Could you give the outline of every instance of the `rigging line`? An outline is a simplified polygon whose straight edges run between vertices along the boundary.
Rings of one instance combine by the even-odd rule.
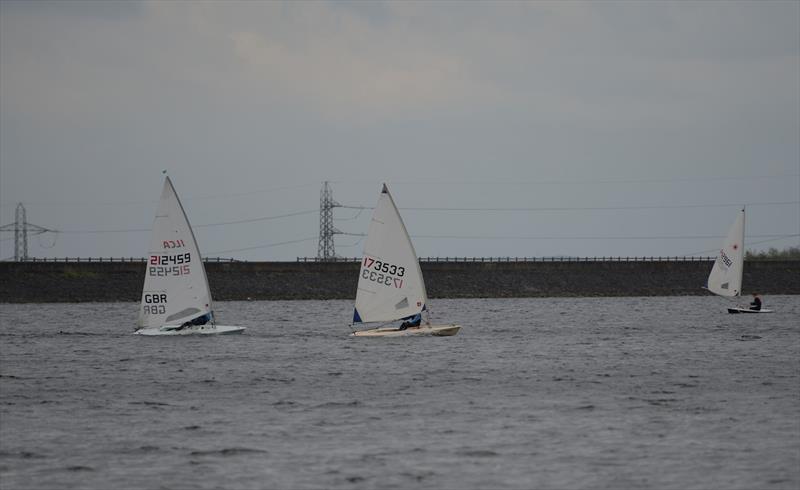
[[[218,254],[236,252],[259,249],[272,247],[290,244],[298,243],[311,240],[317,240],[318,238],[317,236],[300,239],[274,243],[242,248],[210,252],[205,253],[206,256]]]
[[[535,240],[661,240],[684,239],[714,239],[725,238],[725,235],[696,235],[674,236],[489,236],[447,235],[411,235],[412,238],[429,239],[470,239],[485,240],[508,239]],[[798,236],[798,234],[790,234],[786,235],[747,235],[752,238],[763,237],[773,237],[788,238]]]

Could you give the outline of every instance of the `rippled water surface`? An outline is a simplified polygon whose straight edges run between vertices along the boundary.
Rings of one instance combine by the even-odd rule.
[[[763,315],[728,315],[723,310],[728,303],[715,297],[433,300],[435,319],[464,325],[458,336],[446,338],[348,338],[351,301],[223,302],[215,305],[221,323],[248,326],[244,336],[152,338],[131,335],[138,304],[88,304],[0,305],[0,489],[76,488],[260,488],[323,489],[420,488],[506,489],[549,488],[653,488],[798,489],[800,482],[800,296],[766,297],[766,306],[778,311]]]

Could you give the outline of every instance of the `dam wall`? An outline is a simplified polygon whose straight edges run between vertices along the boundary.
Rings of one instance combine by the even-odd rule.
[[[710,294],[702,289],[712,265],[710,260],[591,260],[581,259],[546,261],[477,261],[421,262],[429,298],[609,296],[657,296]],[[140,301],[146,263],[141,261],[123,262],[96,262],[0,262],[0,303]],[[351,299],[355,297],[359,268],[359,262],[206,262],[213,300]],[[754,260],[745,262],[743,293],[780,294],[800,294],[800,260]]]

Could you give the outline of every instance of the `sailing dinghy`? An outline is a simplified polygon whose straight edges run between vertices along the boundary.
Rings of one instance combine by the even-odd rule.
[[[372,217],[361,263],[354,313],[353,324],[368,323],[388,323],[411,319],[426,312],[427,321],[405,328],[395,326],[389,327],[381,326],[369,329],[355,331],[350,335],[362,337],[391,337],[424,335],[449,336],[457,334],[461,327],[455,324],[443,325],[430,324],[425,286],[418,259],[402,219],[385,183]]]
[[[745,213],[744,207],[739,213],[726,238],[709,275],[706,288],[713,293],[725,297],[739,297],[741,293],[743,271],[744,253]],[[766,309],[755,310],[739,307],[728,307],[728,313],[769,313],[773,311]]]
[[[138,329],[134,333],[139,335],[160,336],[169,335],[224,334],[241,333],[246,327],[216,325],[211,304],[211,295],[206,274],[196,241],[186,215],[169,177],[166,176],[154,223],[138,321]]]

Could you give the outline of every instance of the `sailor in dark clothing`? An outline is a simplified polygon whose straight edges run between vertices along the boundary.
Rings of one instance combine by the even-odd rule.
[[[760,298],[757,293],[753,293],[752,296],[753,296],[753,300],[750,304],[750,310],[760,311],[762,306],[762,302]]]
[[[207,324],[208,322],[212,320],[212,312],[211,312],[193,319],[184,323],[179,327],[174,330],[181,330],[187,327],[194,326],[198,326]]]
[[[410,327],[418,327],[421,323],[421,313],[417,313],[417,314],[407,319],[403,322],[399,328],[399,330],[405,330]]]

